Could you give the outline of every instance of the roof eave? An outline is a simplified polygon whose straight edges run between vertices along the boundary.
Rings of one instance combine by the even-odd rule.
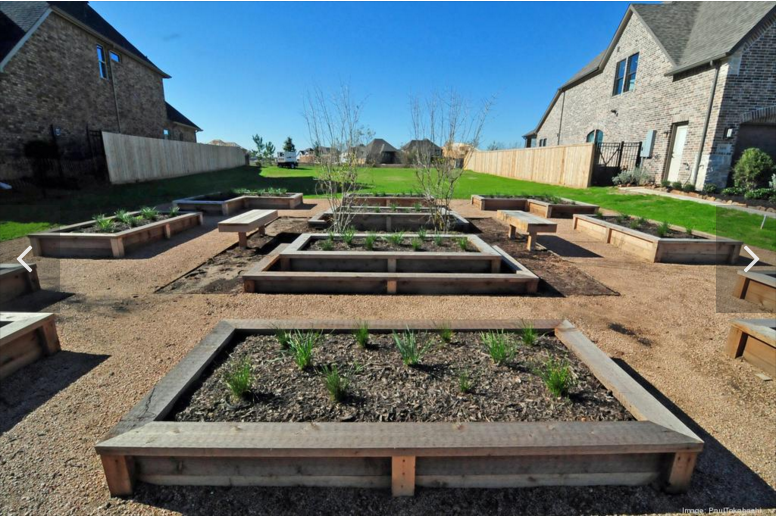
[[[118,44],[114,41],[95,31],[55,6],[51,5],[50,10],[71,23],[98,39],[108,41],[117,49],[123,53],[134,58],[138,62],[144,66],[159,74],[165,79],[171,78],[171,76],[151,63],[147,61],[140,56]]]
[[[200,132],[204,130],[195,125],[183,123],[181,122],[170,120],[174,125],[178,125],[194,129],[198,132]]]
[[[3,73],[5,68],[10,61],[27,42],[52,12],[52,7],[47,8],[33,25],[5,56],[0,62],[0,73]]]
[[[722,60],[730,56],[733,52],[726,52],[700,61],[685,65],[680,66],[673,68],[664,74],[666,76],[673,76],[678,74],[701,66],[708,65],[712,66],[714,62]]]

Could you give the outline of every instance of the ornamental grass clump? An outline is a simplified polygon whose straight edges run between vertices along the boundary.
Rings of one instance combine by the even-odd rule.
[[[94,215],[93,217],[96,226],[99,232],[112,232],[114,228],[115,224],[113,220],[108,218],[104,214]]]
[[[353,242],[356,232],[355,228],[349,227],[342,232],[342,238],[344,242],[348,247],[352,246]]]
[[[468,250],[468,247],[469,241],[467,237],[458,237],[457,239],[456,237],[456,242],[460,249],[464,252]]]
[[[538,334],[536,330],[531,323],[523,322],[523,327],[521,331],[521,339],[523,344],[527,346],[534,346],[536,343],[538,338]]]
[[[443,238],[441,234],[437,233],[435,233],[433,238],[434,242],[437,246],[441,246],[443,242]]]
[[[463,394],[471,393],[474,387],[474,382],[470,373],[466,370],[463,370],[458,373],[457,381],[458,379],[458,390]]]
[[[571,369],[567,361],[561,361],[550,357],[544,365],[538,372],[538,374],[544,382],[550,392],[557,397],[563,397],[568,395],[575,382]]]
[[[402,244],[404,237],[404,232],[396,232],[391,234],[387,237],[388,241],[397,246]]]
[[[429,348],[430,344],[419,345],[417,334],[408,329],[401,334],[393,333],[393,339],[404,364],[411,367],[419,364]]]
[[[297,330],[290,335],[288,344],[288,348],[293,358],[294,362],[301,371],[312,365],[313,351],[321,337],[320,333],[311,331],[305,332],[301,332]]]
[[[159,217],[159,211],[154,208],[150,207],[144,207],[140,209],[140,217],[145,220],[154,221]]]
[[[336,365],[329,366],[323,366],[321,370],[324,376],[324,383],[326,388],[329,393],[332,400],[338,403],[342,402],[347,396],[347,392],[349,385],[348,379],[339,372]]]
[[[357,344],[360,348],[364,349],[368,346],[369,342],[370,335],[368,325],[366,322],[362,322],[355,331],[355,336]]]
[[[446,344],[448,344],[452,342],[454,334],[452,330],[449,325],[446,323],[439,326],[439,335],[442,341]]]
[[[427,237],[427,230],[424,228],[420,228],[417,232],[418,238],[419,238],[423,241],[425,241]]]
[[[253,382],[253,378],[250,363],[247,359],[241,362],[225,374],[224,380],[234,400],[239,402],[250,390]]]
[[[289,343],[291,335],[289,331],[281,329],[275,331],[275,336],[282,350],[287,350],[289,347]]]
[[[419,212],[422,210],[422,204],[419,202],[415,202],[413,206],[414,210],[414,211]]]
[[[329,251],[333,250],[334,246],[334,234],[330,232],[329,231],[327,238],[321,242],[321,246],[322,250],[327,251]]]
[[[418,237],[415,237],[411,239],[410,243],[414,251],[419,251],[422,249],[423,245],[423,240]]]
[[[176,205],[169,209],[168,215],[171,217],[174,217],[178,215],[180,211],[180,207]]]
[[[481,339],[485,345],[494,363],[498,365],[502,365],[510,361],[515,355],[516,351],[516,347],[513,341],[509,335],[502,331],[491,331],[481,334]]]
[[[668,235],[670,230],[669,225],[665,220],[659,227],[658,225],[657,232],[658,236],[662,238],[667,236]]]
[[[373,250],[375,244],[377,239],[377,235],[375,233],[371,232],[365,237],[364,243],[364,247],[368,250]]]

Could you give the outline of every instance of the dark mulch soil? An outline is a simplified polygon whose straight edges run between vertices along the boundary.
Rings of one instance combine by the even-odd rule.
[[[372,334],[367,349],[360,348],[351,334],[324,334],[314,352],[314,366],[300,372],[288,351],[282,351],[276,337],[271,335],[251,335],[222,355],[175,407],[169,419],[178,421],[243,421],[262,422],[339,421],[380,422],[409,421],[429,422],[480,421],[614,421],[633,420],[632,416],[568,349],[553,336],[542,336],[534,346],[519,345],[516,356],[506,365],[497,366],[493,363],[478,333],[468,332],[455,333],[452,342],[445,345],[436,332],[419,334],[419,341],[431,345],[420,366],[410,367],[404,365],[390,334]],[[555,398],[534,370],[543,365],[549,357],[569,363],[577,382],[568,398]],[[225,375],[247,359],[255,378],[251,395],[234,404],[225,382]],[[341,403],[333,402],[324,384],[323,365],[335,365],[350,381],[347,398]],[[468,371],[474,381],[474,390],[468,394],[461,394],[457,383],[461,371]]]
[[[624,227],[649,234],[655,236],[661,237],[658,231],[659,225],[655,224],[633,217],[607,216],[601,216],[602,220]],[[669,229],[667,234],[662,236],[662,238],[676,238],[703,239],[703,237],[692,235],[691,233]]]
[[[415,251],[411,244],[413,237],[405,236],[400,245],[395,244],[389,241],[386,236],[382,235],[377,238],[372,249],[366,249],[365,244],[365,239],[362,237],[355,237],[349,246],[342,240],[338,238],[333,240],[333,247],[328,251],[349,251],[372,252],[464,252],[454,238],[444,238],[438,246],[432,236],[427,236],[419,249]],[[324,248],[324,242],[328,239],[320,239],[312,242],[304,249],[311,251],[327,251]],[[465,252],[476,252],[478,251],[473,245],[468,244]]]
[[[167,214],[160,214],[154,220],[138,219],[134,225],[129,225],[114,219],[114,225],[112,231],[102,231],[96,224],[92,226],[84,228],[77,228],[68,232],[77,233],[102,233],[109,234],[118,233],[133,228],[141,227],[147,225],[171,218],[173,218]]]

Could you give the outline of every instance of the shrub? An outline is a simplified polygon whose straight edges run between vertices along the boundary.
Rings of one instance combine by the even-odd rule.
[[[398,204],[394,203],[391,203],[390,206],[391,211],[396,212],[398,211]]]
[[[411,245],[414,251],[418,251],[422,249],[423,244],[423,240],[418,237],[415,237],[411,239]]]
[[[344,376],[340,374],[336,365],[322,367],[322,371],[324,376],[324,382],[332,400],[338,403],[344,400],[347,396],[347,392],[349,385],[349,381]]]
[[[742,195],[744,194],[744,190],[743,188],[733,187],[727,187],[722,190],[720,194],[732,196]]]
[[[342,232],[342,238],[345,243],[348,247],[351,247],[355,236],[356,232],[355,228],[351,227],[349,227]]]
[[[695,190],[696,190],[694,185],[690,183],[687,183],[682,186],[682,191],[687,192],[695,192]]]
[[[649,184],[653,182],[653,175],[639,167],[635,167],[632,171],[623,171],[612,179],[613,184],[618,185],[634,184],[639,186]]]
[[[665,220],[657,229],[658,236],[662,238],[667,236],[669,233],[670,229],[669,224]]]
[[[543,368],[539,370],[539,375],[544,382],[550,392],[557,397],[567,396],[575,382],[570,366],[566,361],[557,361],[551,357],[545,363]]]
[[[774,163],[770,156],[762,150],[755,148],[749,148],[744,151],[740,158],[733,167],[734,175],[733,175],[735,186],[744,188],[750,190],[765,182],[766,176],[774,171]]]
[[[365,237],[364,245],[367,250],[372,250],[377,239],[377,235],[375,233],[371,232]]]
[[[112,232],[114,228],[115,224],[113,220],[108,218],[103,214],[92,216],[99,232]]]
[[[667,180],[661,180],[661,182],[660,183],[663,188],[670,188],[671,186],[671,182]]]
[[[755,200],[760,199],[768,199],[774,194],[774,190],[770,188],[759,188],[747,191],[744,195],[745,199]]]
[[[401,334],[393,333],[393,339],[401,357],[403,362],[407,366],[414,366],[420,363],[420,362],[430,346],[429,342],[425,345],[419,345],[417,335],[408,329]]]
[[[675,181],[671,183],[671,188],[680,190],[683,186],[683,183],[680,181]]]
[[[404,232],[396,232],[391,234],[387,237],[389,241],[390,242],[395,245],[401,245],[403,241],[404,237]]]
[[[140,217],[146,220],[155,221],[159,215],[159,211],[154,208],[150,207],[144,207],[140,209]]]
[[[464,370],[458,373],[458,388],[461,393],[465,394],[469,393],[473,390],[474,384],[471,374],[468,371]]]
[[[485,345],[494,363],[500,365],[504,364],[513,358],[516,352],[516,347],[509,335],[502,331],[491,331],[481,334],[481,339]]]
[[[443,323],[439,328],[439,334],[441,339],[444,343],[448,344],[452,341],[454,333],[450,327],[447,323]]]
[[[530,322],[523,322],[523,328],[521,332],[521,339],[524,345],[531,346],[535,345],[538,337],[538,333]]]
[[[300,370],[304,370],[312,364],[312,353],[322,334],[315,332],[301,332],[297,330],[291,334],[288,345],[294,361],[297,366]]]
[[[467,251],[469,242],[468,238],[464,236],[465,237],[460,237],[456,238],[456,242],[461,250],[463,251]]]
[[[180,207],[176,205],[169,209],[168,215],[171,217],[174,217],[178,215],[180,211]]]
[[[250,362],[246,359],[225,374],[224,380],[234,399],[239,400],[243,398],[250,390],[252,384],[253,378],[251,370]]]
[[[361,348],[366,348],[368,345],[370,336],[369,331],[368,324],[363,321],[355,331],[355,336],[357,344]]]
[[[709,195],[717,193],[719,189],[718,189],[717,185],[713,184],[714,183],[710,183],[705,185],[704,184],[703,191],[704,193]]]
[[[776,191],[776,173],[773,173],[769,182],[769,186],[771,189],[772,190]]]
[[[629,227],[632,229],[637,229],[640,227],[640,223],[639,219],[631,219],[629,223]]]

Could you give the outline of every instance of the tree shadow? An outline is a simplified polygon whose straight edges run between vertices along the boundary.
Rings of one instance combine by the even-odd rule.
[[[14,427],[17,423],[64,389],[107,359],[109,355],[81,353],[63,350],[26,366],[0,381],[0,435]]]

